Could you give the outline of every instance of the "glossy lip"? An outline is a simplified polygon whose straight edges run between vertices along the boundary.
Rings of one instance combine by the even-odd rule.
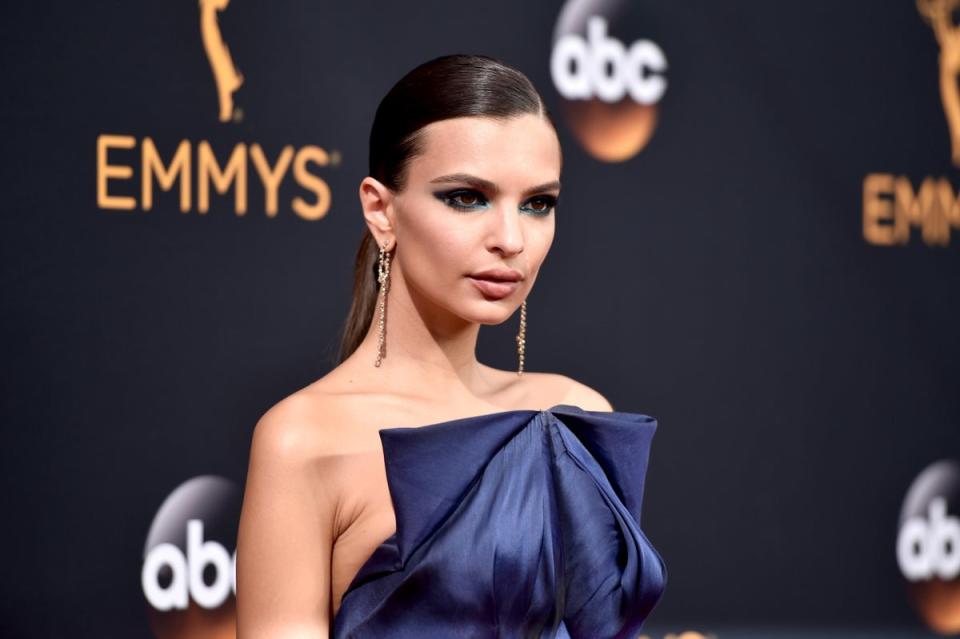
[[[516,282],[525,279],[522,273],[516,270],[507,268],[494,268],[471,274],[469,277],[476,279],[481,279],[490,281],[507,282]]]
[[[518,289],[520,285],[518,281],[501,281],[490,279],[471,276],[466,276],[486,297],[494,299],[501,299],[510,295]]]

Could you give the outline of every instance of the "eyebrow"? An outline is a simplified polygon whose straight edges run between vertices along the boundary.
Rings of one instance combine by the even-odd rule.
[[[496,194],[500,191],[496,184],[488,180],[479,177],[464,173],[456,173],[454,174],[444,175],[431,180],[431,183],[464,183],[479,189]],[[522,194],[524,196],[541,192],[560,189],[561,185],[560,181],[556,180],[525,189]]]

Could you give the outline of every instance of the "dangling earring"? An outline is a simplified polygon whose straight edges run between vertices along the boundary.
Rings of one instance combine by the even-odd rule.
[[[519,332],[516,337],[519,361],[518,376],[522,376],[524,364],[525,342],[526,316],[526,299],[521,303],[520,324]]]
[[[385,334],[386,312],[386,296],[389,286],[390,260],[390,254],[385,250],[389,242],[384,242],[379,253],[379,258],[377,279],[380,285],[379,298],[379,318],[378,353],[375,364],[376,367],[380,367],[385,354]]]

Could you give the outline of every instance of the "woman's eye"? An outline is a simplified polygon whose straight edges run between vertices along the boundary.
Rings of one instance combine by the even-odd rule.
[[[449,192],[438,193],[437,197],[453,208],[464,210],[472,210],[484,206],[486,201],[483,195],[476,191],[470,190],[457,190]]]
[[[452,191],[435,193],[438,199],[454,209],[468,211],[486,208],[489,203],[486,198],[481,192],[471,189],[459,189]],[[544,195],[533,197],[520,207],[522,211],[542,216],[549,214],[556,206],[557,200],[555,196]]]
[[[466,205],[471,206],[477,203],[479,199],[476,194],[470,193],[457,194],[454,198],[458,203]]]
[[[530,199],[524,209],[537,214],[544,215],[548,214],[556,205],[556,198],[549,196],[540,196]]]

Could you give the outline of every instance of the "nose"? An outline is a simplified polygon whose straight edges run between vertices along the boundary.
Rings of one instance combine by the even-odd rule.
[[[497,207],[488,218],[491,222],[488,231],[487,250],[497,251],[505,256],[517,254],[524,250],[524,230],[520,212],[516,209],[519,207],[506,204]]]

